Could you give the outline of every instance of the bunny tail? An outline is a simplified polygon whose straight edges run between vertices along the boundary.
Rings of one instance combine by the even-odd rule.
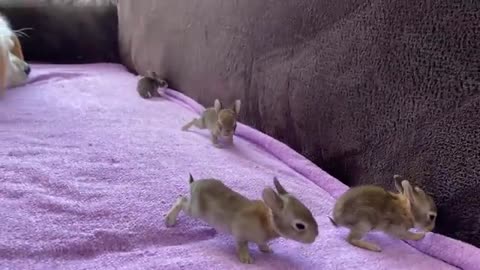
[[[189,184],[193,183],[194,181],[193,177],[190,173],[189,175]]]
[[[333,226],[338,227],[337,223],[330,217],[328,217]]]

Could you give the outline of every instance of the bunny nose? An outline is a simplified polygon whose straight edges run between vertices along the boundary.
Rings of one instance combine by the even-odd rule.
[[[24,70],[24,71],[28,76],[30,74],[31,70],[30,66],[28,65],[27,65]]]

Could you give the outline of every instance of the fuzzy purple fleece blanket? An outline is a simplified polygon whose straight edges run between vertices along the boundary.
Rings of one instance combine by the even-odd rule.
[[[90,65],[34,65],[29,85],[10,90],[0,102],[0,269],[436,269],[480,269],[480,250],[464,243],[432,233],[420,242],[406,243],[378,233],[368,237],[382,246],[384,252],[376,253],[354,248],[345,242],[346,230],[333,228],[328,219],[335,198],[347,189],[344,185],[280,142],[244,125],[239,125],[234,147],[219,149],[212,146],[205,131],[183,132],[179,129],[202,109],[197,103],[175,91],[168,91],[168,97],[149,100],[140,99],[135,91],[137,78],[120,65],[94,64]],[[222,179],[231,187],[251,198],[259,198],[263,187],[272,184],[272,177],[277,175],[285,187],[310,207],[320,226],[320,235],[313,245],[305,245],[283,239],[271,242],[274,254],[261,254],[252,246],[254,265],[242,265],[236,260],[234,242],[229,236],[220,234],[205,224],[181,214],[176,227],[165,228],[164,215],[176,198],[188,192],[188,173],[197,179],[210,177]]]

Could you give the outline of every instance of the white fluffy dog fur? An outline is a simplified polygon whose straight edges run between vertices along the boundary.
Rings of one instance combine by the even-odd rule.
[[[22,85],[26,83],[30,70],[30,66],[25,62],[20,42],[15,32],[11,28],[9,23],[5,17],[0,13],[0,97],[5,93],[6,89]]]

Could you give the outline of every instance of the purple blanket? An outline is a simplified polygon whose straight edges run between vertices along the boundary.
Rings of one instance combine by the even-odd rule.
[[[430,234],[420,242],[406,243],[378,233],[368,237],[381,245],[384,252],[376,253],[358,249],[345,243],[346,230],[333,228],[328,219],[335,197],[345,191],[346,187],[285,145],[247,126],[239,125],[235,148],[214,149],[204,131],[181,132],[179,128],[202,109],[198,104],[177,92],[169,91],[167,98],[144,100],[138,97],[135,90],[137,78],[119,65],[98,64],[94,65],[34,65],[30,83],[26,86],[10,90],[0,104],[0,269],[390,269],[474,269],[480,267],[480,249],[440,235]],[[177,197],[188,192],[188,173],[196,178],[211,177],[222,179],[231,187],[251,198],[259,198],[262,188],[272,184],[272,176],[278,176],[284,186],[310,207],[320,226],[320,234],[314,245],[305,245],[282,239],[272,242],[273,254],[262,254],[252,247],[254,265],[242,265],[237,260],[233,241],[229,236],[220,234],[205,224],[181,214],[176,227],[164,227],[164,214]]]

